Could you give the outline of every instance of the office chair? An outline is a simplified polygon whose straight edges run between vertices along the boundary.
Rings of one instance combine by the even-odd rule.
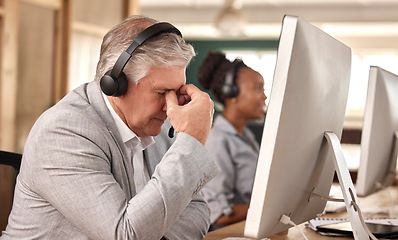
[[[0,235],[1,237],[1,232],[5,229],[8,221],[8,217],[10,213],[12,206],[13,197],[16,180],[17,175],[18,175],[21,163],[22,155],[20,154],[2,151],[0,151]]]
[[[13,166],[17,173],[18,173],[20,168],[22,155],[17,153],[8,152],[4,151],[0,151],[0,164],[5,165]]]

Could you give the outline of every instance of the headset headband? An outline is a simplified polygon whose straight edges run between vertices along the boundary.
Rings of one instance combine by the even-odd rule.
[[[226,85],[230,86],[234,85],[234,79],[237,71],[240,66],[243,65],[243,61],[240,59],[235,59],[232,63],[228,70],[227,71],[224,85]]]
[[[161,22],[153,25],[147,28],[136,36],[130,46],[124,51],[122,53],[117,60],[110,74],[118,79],[125,66],[131,57],[133,52],[135,51],[137,47],[141,46],[146,40],[152,37],[162,33],[174,33],[182,37],[181,32],[171,24],[166,22]]]
[[[237,96],[239,92],[239,89],[234,80],[235,80],[236,76],[236,73],[239,67],[244,66],[243,60],[237,59],[230,65],[226,73],[224,84],[222,88],[222,91],[224,98],[233,98]]]

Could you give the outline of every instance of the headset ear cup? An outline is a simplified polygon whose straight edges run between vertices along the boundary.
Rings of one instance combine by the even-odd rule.
[[[239,88],[238,87],[234,81],[236,73],[239,67],[243,64],[242,60],[238,59],[235,59],[227,70],[226,73],[225,77],[224,84],[222,87],[222,92],[225,98],[233,98],[237,96],[239,92]]]
[[[231,97],[229,98],[233,98],[238,96],[239,92],[239,87],[237,85],[233,85],[231,90],[232,94],[231,92]]]
[[[105,75],[101,78],[100,83],[101,90],[106,94],[104,95],[117,97],[123,95],[127,90],[128,82],[127,84],[127,79],[124,73],[122,72],[119,77],[118,79],[117,79],[111,75],[111,70],[109,70],[109,71],[105,73]]]
[[[102,90],[104,94],[108,96],[112,96],[117,92],[118,88],[116,81],[112,75],[111,74],[111,70],[105,73],[105,75],[101,78],[100,83],[101,90]]]
[[[224,85],[222,89],[222,91],[224,95],[224,97],[229,98],[233,98],[237,96],[239,92],[239,88],[235,85]]]
[[[118,92],[115,94],[113,95],[116,97],[124,95],[126,93],[128,86],[128,81],[126,75],[125,76],[124,72],[121,72],[119,77],[118,80]]]

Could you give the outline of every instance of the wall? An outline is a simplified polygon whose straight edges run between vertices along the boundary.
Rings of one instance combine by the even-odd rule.
[[[17,127],[16,131],[17,143],[16,152],[22,152],[26,138],[31,128],[36,120],[43,112],[54,104],[53,100],[54,58],[54,40],[55,23],[54,21],[55,15],[54,11],[29,4],[20,4],[19,34],[18,53],[19,53],[18,72],[17,105]]]

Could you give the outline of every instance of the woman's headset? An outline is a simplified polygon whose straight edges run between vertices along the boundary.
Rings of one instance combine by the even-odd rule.
[[[222,88],[222,92],[224,97],[227,98],[233,98],[237,96],[239,92],[239,89],[235,82],[236,74],[237,71],[240,66],[244,65],[243,61],[239,59],[235,59],[237,60],[234,60],[228,70],[227,70],[225,79],[224,84]]]

